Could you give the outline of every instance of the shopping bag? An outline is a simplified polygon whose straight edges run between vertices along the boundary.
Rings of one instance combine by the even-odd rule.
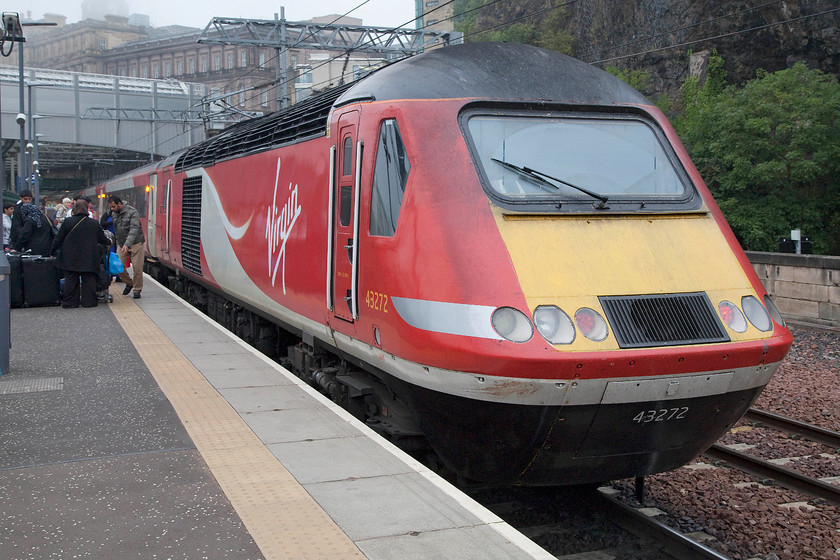
[[[110,252],[108,262],[108,274],[114,275],[121,274],[124,270],[122,263],[118,255],[114,252]]]

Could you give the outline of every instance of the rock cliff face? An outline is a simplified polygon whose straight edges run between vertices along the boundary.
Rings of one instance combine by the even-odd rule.
[[[578,0],[566,3],[564,25],[575,38],[574,56],[602,67],[610,65],[624,69],[647,70],[651,76],[650,88],[645,93],[652,97],[676,91],[689,73],[690,54],[715,50],[724,58],[729,82],[741,83],[754,77],[758,68],[772,72],[786,68],[801,60],[809,66],[840,76],[840,0],[756,0],[720,2],[716,0]],[[488,19],[509,22],[512,15],[522,16],[560,3],[547,0],[520,0],[514,9],[501,7],[482,13],[477,23],[483,28]],[[505,2],[494,5],[512,4]]]

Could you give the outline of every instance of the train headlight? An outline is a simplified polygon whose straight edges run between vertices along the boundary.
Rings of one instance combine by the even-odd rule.
[[[593,341],[598,342],[605,340],[608,334],[607,324],[604,318],[596,311],[590,308],[581,308],[575,314],[575,322],[578,328],[585,337]]]
[[[500,307],[493,312],[491,320],[493,327],[498,334],[510,342],[523,343],[531,339],[533,335],[533,327],[527,316],[519,310],[509,307]]]
[[[774,321],[782,327],[787,326],[781,314],[777,308],[769,295],[765,295],[764,299],[766,307]]]
[[[724,300],[719,305],[719,312],[722,319],[725,324],[734,331],[741,333],[746,332],[747,324],[743,314],[737,306],[731,302]]]
[[[770,316],[767,311],[757,298],[753,296],[747,296],[742,298],[741,302],[744,313],[751,324],[761,331],[767,332],[773,329]]]
[[[553,305],[544,305],[536,308],[533,314],[533,320],[537,330],[545,340],[552,344],[569,344],[574,341],[576,334],[574,326],[568,315],[559,308]]]

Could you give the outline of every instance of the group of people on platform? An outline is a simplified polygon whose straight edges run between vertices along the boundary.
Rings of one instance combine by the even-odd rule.
[[[98,301],[96,292],[97,278],[103,267],[103,247],[108,251],[113,244],[105,233],[106,228],[111,231],[116,240],[116,252],[123,265],[123,272],[117,275],[125,285],[122,295],[127,295],[133,291],[135,300],[140,298],[143,284],[143,265],[145,254],[145,240],[138,211],[123,202],[118,195],[109,196],[109,208],[97,221],[91,207],[91,198],[81,195],[73,199],[65,198],[54,208],[50,219],[33,201],[33,192],[22,190],[18,204],[4,203],[3,216],[3,243],[5,251],[56,257],[55,266],[63,271],[62,308],[95,307]],[[129,259],[133,275],[128,274]]]

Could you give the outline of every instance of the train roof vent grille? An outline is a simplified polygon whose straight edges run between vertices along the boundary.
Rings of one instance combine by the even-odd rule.
[[[730,340],[713,307],[706,294],[702,292],[695,293],[642,295],[636,296],[612,296],[599,298],[621,349],[726,342]]]
[[[346,84],[325,90],[287,108],[271,114],[241,122],[226,129],[214,137],[189,148],[179,157],[175,165],[176,172],[197,167],[209,167],[220,161],[262,151],[325,134],[328,118],[334,102],[345,91],[356,82]]]

